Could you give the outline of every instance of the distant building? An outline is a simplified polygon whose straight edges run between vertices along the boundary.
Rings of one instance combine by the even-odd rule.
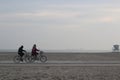
[[[119,45],[115,44],[117,45],[113,45],[113,52],[119,52]]]

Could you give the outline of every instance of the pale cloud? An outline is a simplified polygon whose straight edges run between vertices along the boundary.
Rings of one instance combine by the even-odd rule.
[[[117,15],[120,14],[120,9],[119,7],[115,8],[117,7],[111,7],[114,6],[110,4],[104,5],[106,4],[80,4],[82,5],[74,4],[65,4],[61,5],[41,5],[44,6],[42,11],[38,10],[34,10],[30,12],[16,12],[12,13],[0,14],[1,21],[4,20],[9,20],[14,19],[13,22],[16,18],[18,20],[23,18],[23,19],[36,21],[41,20],[55,20],[59,22],[63,22],[63,20],[65,24],[67,21],[70,25],[74,24],[73,25],[81,23],[85,25],[87,24],[85,23],[89,24],[104,23],[109,23],[114,22],[120,20],[120,17]],[[49,9],[44,9],[45,7],[48,8]],[[61,25],[60,23],[59,25]]]
[[[79,16],[80,16],[80,13],[76,12],[78,13],[74,12],[70,12],[60,11],[45,11],[41,12],[31,12],[27,13],[29,12],[23,13],[25,12],[21,13],[17,13],[7,14],[0,14],[0,18],[4,19],[11,18],[23,18],[21,17],[27,18],[31,18],[36,19],[40,18],[45,19],[59,19],[72,18]]]
[[[105,23],[110,23],[114,21],[115,20],[111,17],[102,17],[104,18],[100,18],[98,21]]]
[[[56,18],[64,18],[62,19],[67,18],[69,18],[76,17],[80,15],[80,13],[72,12],[56,11],[42,11],[44,12],[40,12],[26,13],[20,13],[16,14],[17,16],[24,17],[28,17],[35,18],[33,17],[37,18],[40,17],[38,18],[42,17],[40,18],[46,18],[44,19],[49,18],[53,19]]]
[[[120,13],[120,8],[114,7],[113,8],[109,8],[101,9],[104,11],[109,12]]]
[[[97,17],[90,19],[89,18],[87,19],[86,20],[87,23],[91,23],[93,24],[96,23],[94,24],[99,23],[110,23],[114,21],[115,20],[111,17],[107,16],[103,17]]]

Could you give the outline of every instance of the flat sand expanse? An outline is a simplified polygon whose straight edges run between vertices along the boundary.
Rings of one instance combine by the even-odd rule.
[[[69,64],[70,65],[64,64],[57,64],[53,65],[49,64],[44,64],[40,63],[42,64],[0,64],[0,80],[120,80],[120,64],[117,65],[113,64],[115,66],[105,66],[103,64],[98,64],[98,65],[102,65],[104,66],[99,66],[98,67],[96,63],[96,65],[90,66],[86,64],[81,66],[81,65]],[[68,54],[60,53],[54,53],[48,54],[50,53],[46,53],[44,54],[48,57],[48,61],[67,61],[120,61],[120,54],[118,53],[103,53],[99,54],[93,53],[72,53]],[[17,54],[15,53],[1,53],[0,56],[0,60],[3,61],[8,61],[8,60],[12,61],[13,57]],[[58,66],[55,66],[56,65]]]
[[[111,66],[107,67],[99,67],[95,66],[91,67],[87,66],[73,66],[75,67],[67,66],[41,66],[43,67],[39,66],[0,66],[0,80],[120,80],[120,67],[109,67]]]

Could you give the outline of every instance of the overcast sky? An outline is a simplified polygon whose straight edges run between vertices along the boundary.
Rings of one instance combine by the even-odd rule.
[[[109,50],[111,49],[113,44],[120,44],[120,0],[0,0],[0,49],[15,49],[22,45],[27,49],[31,49],[33,44],[37,44],[37,47],[43,49],[52,49],[56,50],[63,49],[79,49],[100,50]]]

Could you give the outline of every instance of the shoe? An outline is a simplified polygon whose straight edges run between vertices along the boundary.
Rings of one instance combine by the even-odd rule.
[[[21,61],[23,62],[23,58]]]
[[[23,62],[23,59],[22,58],[19,60]]]

